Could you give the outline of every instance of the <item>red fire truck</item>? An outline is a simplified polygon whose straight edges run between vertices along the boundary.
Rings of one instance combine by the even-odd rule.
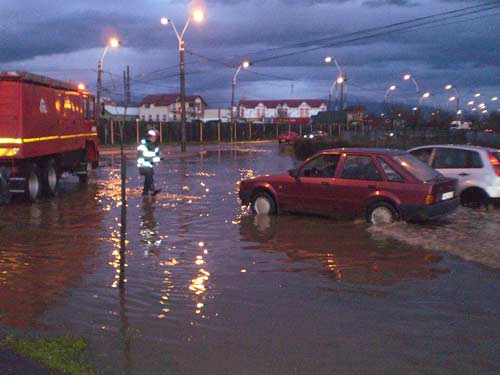
[[[57,193],[61,173],[68,172],[77,175],[81,183],[87,183],[89,169],[98,167],[98,145],[95,100],[94,96],[74,84],[24,72],[0,72],[0,204],[9,202],[12,194],[21,194],[31,201],[35,201],[43,194],[50,196]]]

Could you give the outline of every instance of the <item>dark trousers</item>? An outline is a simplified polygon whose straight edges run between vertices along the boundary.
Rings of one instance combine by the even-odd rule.
[[[143,193],[146,194],[149,192],[153,192],[155,190],[154,183],[154,172],[153,168],[146,168],[144,167],[140,169],[140,173],[145,176],[144,177],[144,184]]]

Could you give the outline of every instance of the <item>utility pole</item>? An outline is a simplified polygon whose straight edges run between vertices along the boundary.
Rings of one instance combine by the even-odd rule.
[[[181,97],[181,152],[186,152],[186,129],[185,92],[185,54],[184,41],[180,40],[180,75]]]
[[[103,63],[102,58],[98,60],[98,67],[97,88],[97,115],[98,123],[101,116],[101,111],[102,111],[101,107],[102,79],[102,67]]]
[[[125,281],[125,272],[126,234],[127,223],[126,220],[127,213],[126,188],[126,158],[124,152],[124,129],[126,118],[127,109],[129,104],[130,88],[130,81],[129,68],[127,65],[127,70],[123,72],[124,82],[124,100],[125,98],[123,119],[120,125],[120,136],[121,176],[121,215],[120,238],[120,271],[119,286],[121,291],[124,287]]]

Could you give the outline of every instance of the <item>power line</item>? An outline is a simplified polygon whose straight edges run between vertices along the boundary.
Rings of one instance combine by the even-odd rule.
[[[416,21],[406,21],[407,26],[399,26],[405,23],[398,23],[378,28],[377,32],[368,35],[364,35],[357,37],[352,37],[342,40],[348,36],[354,36],[359,34],[363,34],[367,31],[361,31],[354,33],[345,34],[337,37],[338,41],[332,41],[333,38],[330,38],[328,43],[324,43],[313,47],[306,48],[302,50],[295,51],[260,59],[254,60],[254,63],[260,63],[286,57],[292,56],[330,47],[349,44],[374,38],[395,33],[396,32],[413,30],[418,30],[419,27],[444,21],[441,19],[437,20],[432,20],[416,25],[410,25]],[[500,8],[500,4],[483,9],[473,11],[447,18],[455,18],[473,14],[481,13],[487,11]],[[376,31],[373,27],[372,29],[367,29],[371,32]],[[390,31],[385,29],[392,28]],[[398,27],[393,28],[397,24]]]

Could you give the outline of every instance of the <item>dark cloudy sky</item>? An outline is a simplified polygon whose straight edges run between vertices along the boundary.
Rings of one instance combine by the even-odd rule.
[[[191,10],[199,4],[206,10],[207,19],[201,24],[191,24],[185,35],[186,50],[186,85],[188,94],[201,94],[212,107],[228,107],[231,95],[231,79],[239,63],[246,57],[257,62],[247,71],[241,71],[237,86],[237,98],[255,99],[312,98],[326,98],[337,71],[334,65],[327,65],[322,61],[327,54],[338,60],[348,79],[347,94],[351,102],[363,100],[382,101],[388,85],[395,84],[399,87],[391,96],[401,101],[414,102],[416,96],[412,82],[401,80],[405,73],[413,73],[422,91],[431,91],[433,95],[429,104],[445,105],[449,96],[442,88],[448,83],[456,85],[463,104],[477,91],[485,97],[500,96],[500,1],[420,0],[209,0],[197,4],[185,1],[156,0],[2,0],[0,11],[0,70],[25,70],[67,80],[84,81],[95,92],[97,62],[110,36],[117,35],[122,41],[122,48],[108,52],[104,60],[104,92],[119,99],[122,89],[122,72],[128,64],[131,69],[133,99],[137,101],[148,93],[179,92],[179,60],[177,39],[171,27],[159,23],[160,16],[169,16],[180,30]],[[475,8],[467,16],[459,12],[420,21],[415,24],[402,24],[403,29],[377,29],[384,26],[481,4],[494,4],[495,9]],[[500,106],[490,102],[491,109]]]

